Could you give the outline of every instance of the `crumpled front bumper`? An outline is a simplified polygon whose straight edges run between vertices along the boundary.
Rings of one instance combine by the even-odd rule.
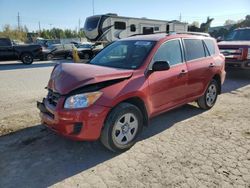
[[[40,111],[40,116],[42,124],[46,125],[49,128],[59,134],[74,140],[97,140],[100,136],[101,130],[105,120],[110,108],[98,105],[92,105],[88,108],[76,109],[63,109],[63,103],[60,101],[56,107],[50,104],[47,99],[44,98],[42,102],[37,102],[37,107]]]

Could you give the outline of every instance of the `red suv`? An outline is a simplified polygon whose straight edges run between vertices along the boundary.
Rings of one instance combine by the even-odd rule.
[[[221,91],[221,85],[224,81],[225,77],[224,64],[224,56],[220,53],[215,40],[212,37],[195,34],[155,34],[136,36],[114,42],[105,48],[99,53],[87,64],[76,64],[64,63],[56,66],[52,72],[47,88],[48,94],[41,103],[36,103],[39,109],[42,122],[49,128],[62,135],[75,140],[96,140],[100,138],[102,143],[110,150],[119,152],[129,149],[135,142],[144,125],[148,125],[148,119],[159,114],[193,101],[197,101],[198,105],[204,109],[208,109],[212,108],[216,101],[218,95]]]

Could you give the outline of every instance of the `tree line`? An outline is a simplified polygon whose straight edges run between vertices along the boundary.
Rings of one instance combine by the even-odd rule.
[[[44,29],[40,31],[33,32],[29,32],[27,27],[26,26],[20,27],[11,27],[11,26],[7,24],[8,25],[3,26],[2,31],[0,31],[0,37],[7,37],[13,40],[18,40],[23,42],[27,42],[32,40],[33,38],[42,37],[40,38],[50,39],[54,39],[73,38],[82,38],[84,37],[84,33],[82,30],[78,31],[69,29],[64,29],[64,30],[59,28],[45,29]]]
[[[210,32],[210,35],[216,38],[220,37],[224,38],[231,32],[235,29],[237,28],[250,27],[250,15],[248,15],[244,18],[246,19],[236,21],[232,20],[226,20],[225,24],[224,25],[225,27],[223,27],[219,28],[221,29],[215,30],[212,32]],[[226,27],[227,25],[229,27]]]
[[[187,27],[189,31],[198,32],[204,32],[208,33],[215,38],[221,37],[223,38],[225,37],[231,32],[235,29],[238,28],[246,27],[250,27],[250,15],[247,15],[245,18],[237,21],[231,20],[226,20],[223,26],[221,26],[211,32],[209,32],[209,29],[211,24],[214,19],[208,17],[206,22],[199,24],[199,22],[195,21]]]

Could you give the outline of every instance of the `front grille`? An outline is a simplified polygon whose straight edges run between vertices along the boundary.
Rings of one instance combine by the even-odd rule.
[[[239,60],[241,59],[243,54],[243,50],[240,48],[236,48],[232,49],[220,49],[220,52],[226,57],[224,58],[231,59],[235,59]]]
[[[60,94],[52,91],[53,90],[48,90],[47,101],[48,99],[49,104],[53,104],[51,105],[56,106],[60,97]]]

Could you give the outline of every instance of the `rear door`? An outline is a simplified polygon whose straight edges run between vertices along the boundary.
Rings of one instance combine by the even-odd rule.
[[[65,54],[64,45],[60,44],[58,45],[56,45],[55,50],[53,53],[54,57],[64,57]]]
[[[182,52],[182,48],[180,39],[173,39],[162,44],[157,51],[154,56],[152,63],[156,61],[168,61],[170,65],[170,69],[165,71],[161,71],[155,72],[149,75],[149,88],[150,96],[153,108],[155,113],[166,110],[168,108],[170,108],[182,103],[186,100],[186,95],[185,91],[186,91],[188,77],[186,64],[183,59]]]
[[[189,39],[183,39],[183,41],[185,49],[185,56],[187,65],[188,75],[188,77],[187,98],[197,97],[198,96],[202,95],[205,90],[205,89],[213,74],[213,58],[210,57],[202,39],[191,39],[187,38]]]

